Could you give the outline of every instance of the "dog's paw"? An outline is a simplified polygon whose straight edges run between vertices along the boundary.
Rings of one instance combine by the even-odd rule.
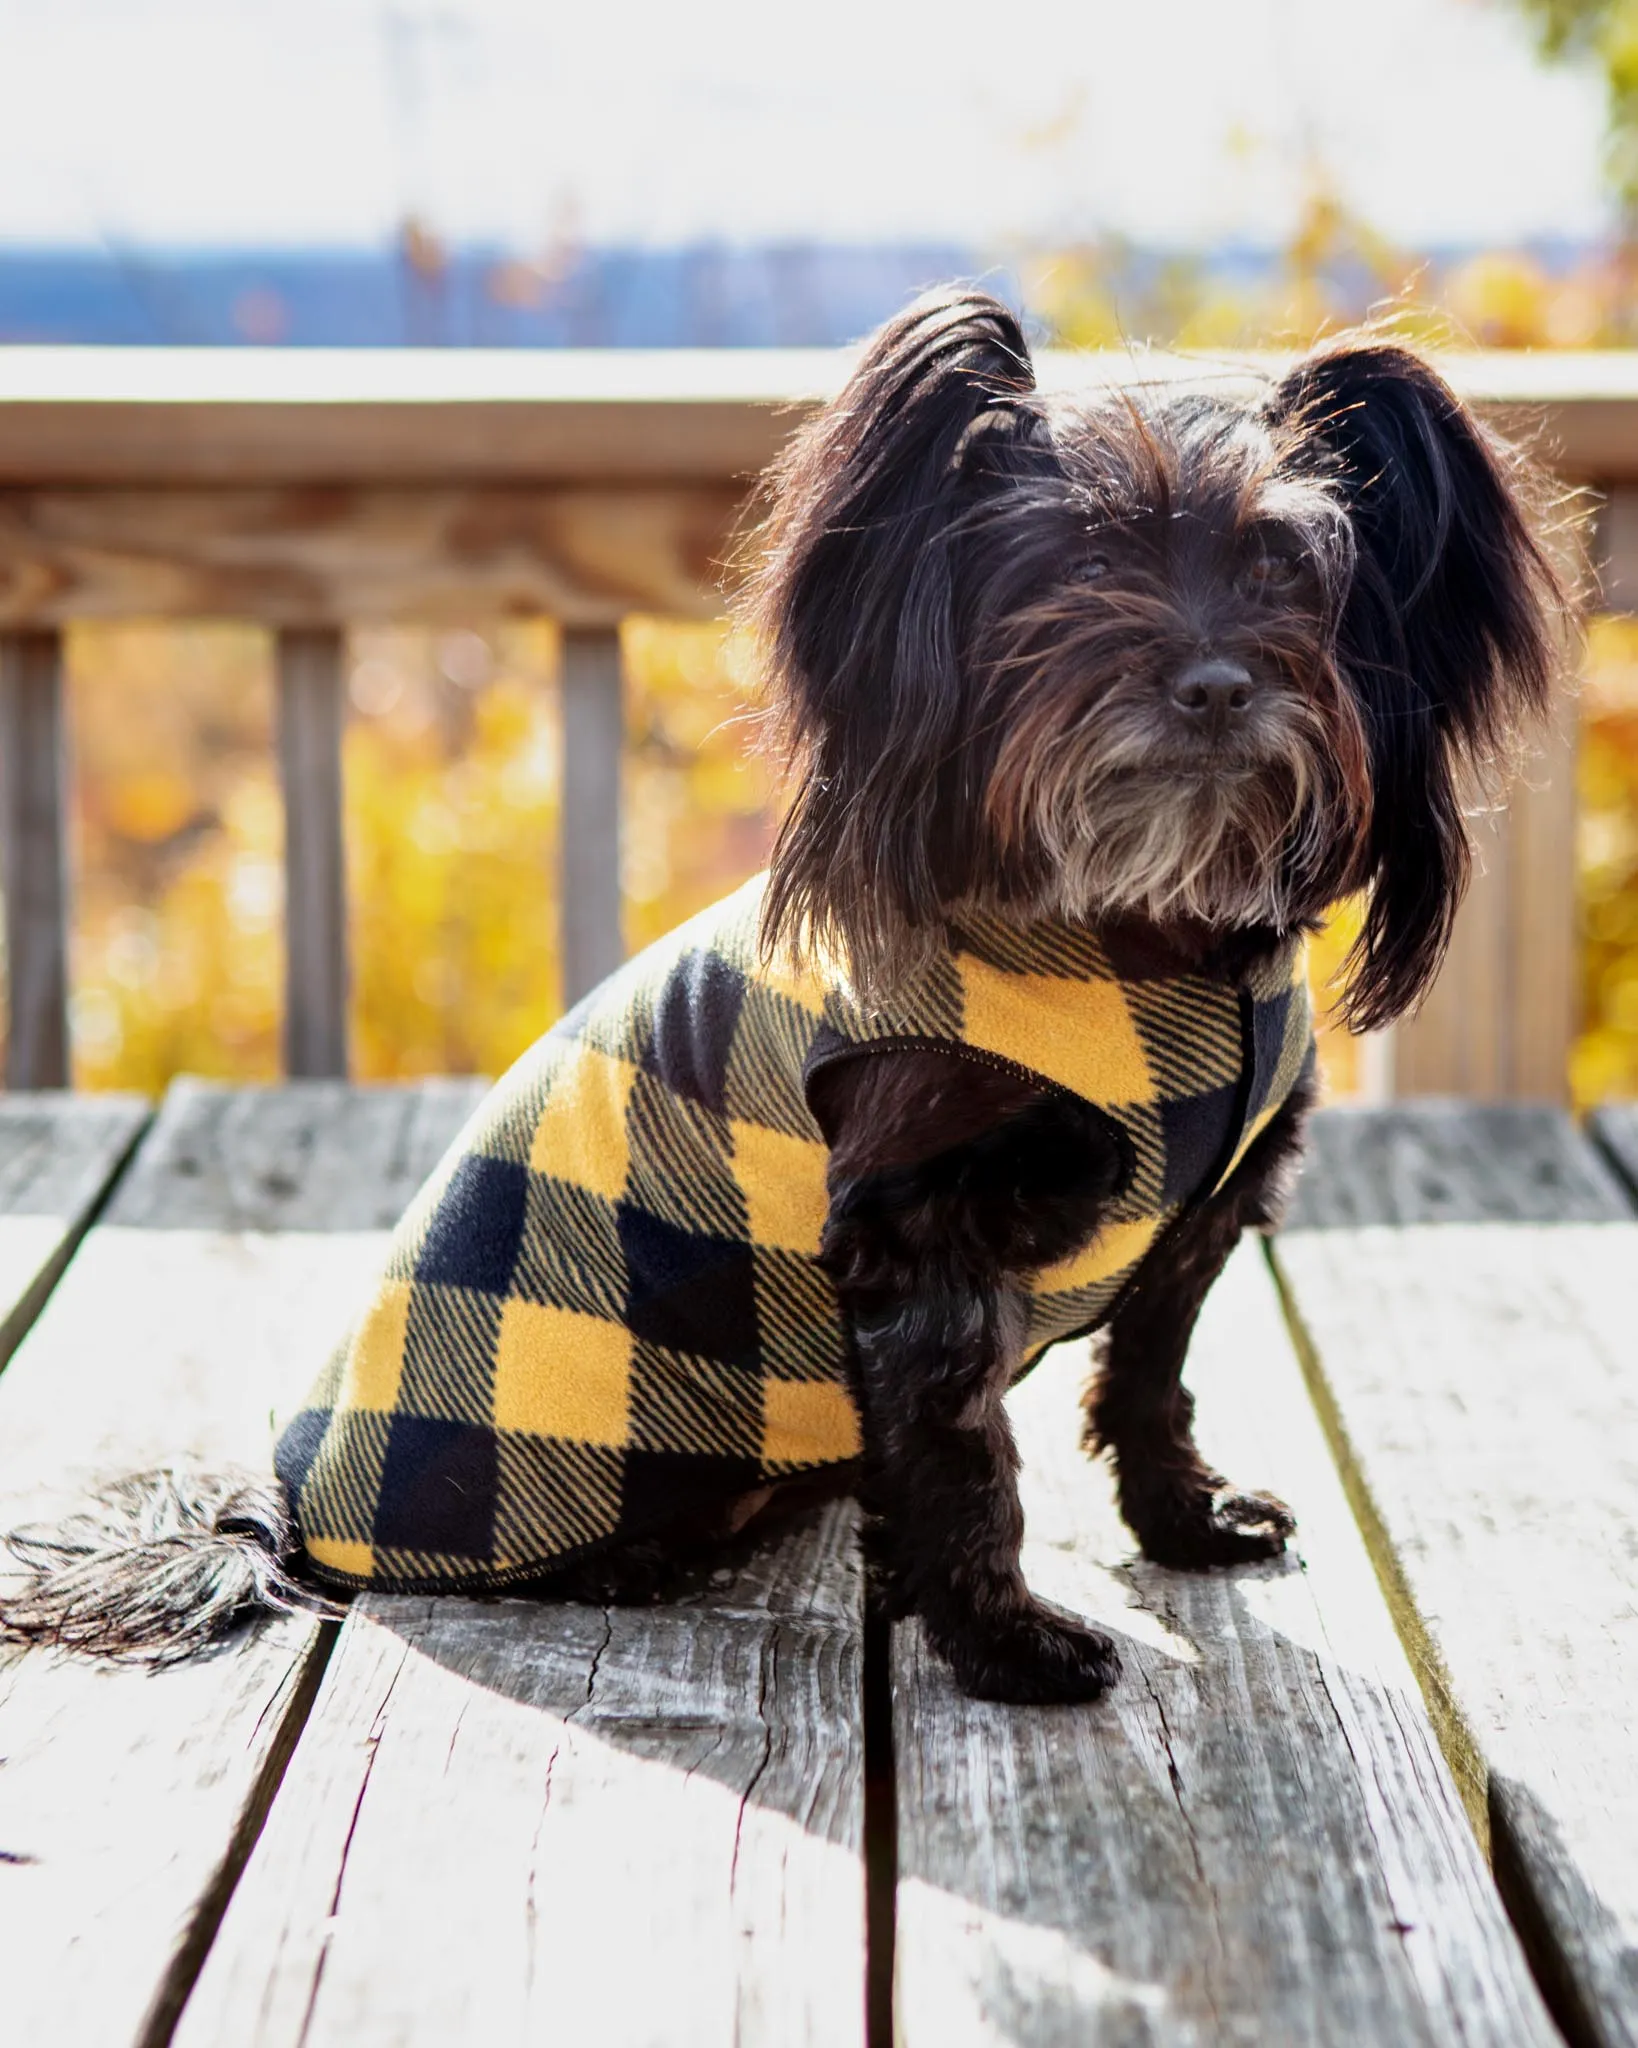
[[[1109,1636],[1033,1600],[1023,1610],[1001,1622],[965,1626],[958,1635],[932,1638],[962,1689],[971,1697],[1014,1704],[1062,1704],[1092,1700],[1104,1692],[1119,1674],[1121,1660]]]
[[[1148,1517],[1137,1533],[1144,1556],[1154,1562],[1178,1569],[1204,1569],[1272,1559],[1282,1554],[1297,1525],[1291,1509],[1276,1497],[1225,1488],[1192,1496],[1168,1515]]]

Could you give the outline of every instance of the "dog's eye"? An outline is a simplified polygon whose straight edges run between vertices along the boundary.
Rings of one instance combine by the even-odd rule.
[[[1100,555],[1094,555],[1086,558],[1072,571],[1070,579],[1074,584],[1088,584],[1097,582],[1106,577],[1109,571],[1109,564],[1106,558]]]
[[[1283,592],[1296,584],[1302,573],[1301,557],[1294,553],[1276,549],[1265,549],[1252,559],[1245,572],[1245,579],[1253,590],[1268,594]]]

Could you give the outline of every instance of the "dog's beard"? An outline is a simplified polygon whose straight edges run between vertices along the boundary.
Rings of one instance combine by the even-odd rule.
[[[1221,931],[1267,926],[1283,932],[1335,893],[1324,884],[1363,828],[1364,818],[1346,803],[1347,783],[1324,751],[1317,718],[1294,719],[1270,758],[1254,769],[1222,762],[1186,768],[1115,759],[1089,736],[1071,736],[1038,751],[1029,769],[1017,772],[1008,796],[1006,841],[989,874],[948,901],[948,912],[981,911],[1014,924],[1054,917],[1092,925],[1112,917],[1137,918],[1161,926],[1196,923]],[[884,892],[873,895],[847,923],[814,917],[794,940],[797,957],[825,950],[844,966],[856,998],[869,1004],[884,1003],[933,966],[948,938],[943,920],[911,923]]]
[[[1160,924],[1194,921],[1214,927],[1289,926],[1324,851],[1324,818],[1332,781],[1307,719],[1287,723],[1258,763],[1203,759],[1195,764],[1154,765],[1152,744],[1110,749],[1107,734],[1068,736],[1015,784],[1010,835],[1037,849],[1031,912],[1088,921],[1110,916],[1135,916]]]
[[[1187,918],[1215,926],[1284,925],[1289,917],[1288,847],[1301,833],[1307,798],[1297,778],[1133,773],[1100,778],[1058,781],[1038,813],[1037,832],[1050,864],[1049,909],[1080,920],[1113,913],[1138,915],[1158,924]]]

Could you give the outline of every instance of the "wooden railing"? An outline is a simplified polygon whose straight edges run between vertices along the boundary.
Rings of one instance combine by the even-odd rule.
[[[717,564],[748,485],[802,413],[840,385],[847,360],[827,352],[432,352],[20,350],[0,351],[0,851],[11,1011],[5,1080],[13,1088],[66,1084],[68,890],[61,629],[75,619],[129,616],[255,619],[277,635],[279,765],[287,819],[286,1065],[293,1075],[345,1073],[347,968],[340,759],[345,627],[370,621],[548,614],[563,625],[563,984],[572,999],[620,958],[618,816],[621,721],[619,621],[632,612],[701,618],[721,610]],[[1446,974],[1420,1017],[1393,1034],[1393,1092],[1561,1098],[1575,1016],[1573,723],[1568,719],[1503,826],[1486,836],[1486,869],[1464,910]],[[1606,603],[1638,609],[1638,355],[1449,356],[1445,371],[1475,403],[1533,431],[1565,480],[1595,491]],[[1046,353],[1039,370],[1049,388],[1173,373],[1174,364]]]

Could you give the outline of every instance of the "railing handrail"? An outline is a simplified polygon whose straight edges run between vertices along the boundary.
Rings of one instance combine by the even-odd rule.
[[[850,350],[178,349],[0,346],[0,485],[335,483],[741,482],[765,464],[788,433],[792,417],[838,390],[854,357]],[[1536,416],[1544,454],[1569,478],[1607,482],[1638,480],[1638,351],[1468,351],[1441,352],[1434,359],[1459,393],[1488,411]],[[1037,380],[1046,391],[1276,371],[1289,357],[1265,352],[1044,349],[1037,357]]]

